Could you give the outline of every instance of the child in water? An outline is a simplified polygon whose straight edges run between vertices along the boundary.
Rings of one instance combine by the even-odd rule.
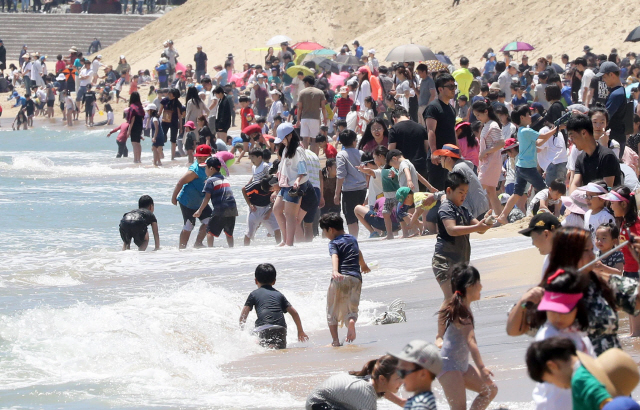
[[[151,225],[155,244],[155,250],[160,250],[160,243],[158,229],[157,220],[154,214],[154,203],[152,198],[147,195],[143,195],[139,200],[139,208],[124,214],[119,226],[120,234],[123,241],[123,246],[122,250],[129,250],[132,238],[139,251],[145,251],[149,242],[148,226]]]
[[[248,296],[239,319],[240,326],[243,327],[251,310],[255,307],[257,316],[254,332],[258,334],[261,346],[277,349],[285,349],[287,345],[287,325],[284,317],[284,313],[289,313],[296,324],[298,335],[297,339],[301,342],[307,341],[308,337],[303,329],[299,315],[283,294],[272,287],[276,282],[276,271],[274,266],[268,263],[264,263],[257,266],[255,272],[255,284],[259,287]]]
[[[494,375],[484,364],[480,355],[474,332],[474,317],[469,305],[473,302],[479,300],[482,287],[478,270],[464,263],[460,263],[453,266],[451,274],[451,286],[453,294],[449,301],[439,312],[439,321],[445,323],[446,329],[441,353],[442,357],[442,370],[438,376],[449,404],[452,410],[466,410],[466,395],[465,388],[478,393],[470,409],[485,410],[497,394],[498,388],[489,377]],[[469,364],[469,354],[473,359],[476,365]]]

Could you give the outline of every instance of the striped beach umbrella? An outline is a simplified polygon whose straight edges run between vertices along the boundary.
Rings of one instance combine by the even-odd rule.
[[[530,51],[535,49],[533,46],[527,43],[523,42],[514,41],[507,44],[500,49],[501,52],[510,51],[520,52],[521,51]]]

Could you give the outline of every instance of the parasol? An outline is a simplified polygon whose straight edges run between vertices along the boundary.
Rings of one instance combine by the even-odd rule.
[[[312,71],[309,68],[302,65],[293,65],[286,70],[287,75],[288,75],[293,78],[297,77],[297,73],[301,71],[306,76],[312,76],[314,75]]]
[[[438,60],[428,60],[424,62],[427,66],[430,72],[449,71],[448,66],[444,63]]]
[[[639,26],[635,28],[635,29],[631,31],[625,40],[625,42],[636,42],[640,41],[640,26]]]
[[[324,49],[325,47],[315,42],[310,42],[304,41],[306,42],[298,42],[291,47],[295,50],[308,50],[310,51]]]
[[[437,60],[436,56],[428,47],[414,44],[408,44],[396,47],[392,49],[385,59],[386,61],[403,62],[410,62],[432,60]]]
[[[284,42],[290,42],[293,40],[292,39],[284,35],[277,35],[268,40],[266,44],[268,46],[274,46],[279,45]]]
[[[527,43],[515,41],[507,44],[500,49],[501,52],[510,51],[520,52],[521,51],[530,51],[535,49],[533,46]]]

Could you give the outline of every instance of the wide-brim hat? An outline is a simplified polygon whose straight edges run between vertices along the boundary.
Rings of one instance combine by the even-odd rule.
[[[595,358],[578,350],[577,354],[579,359],[582,364],[598,381],[604,385],[607,391],[612,397],[623,396],[630,396],[632,392],[640,380],[640,374],[638,370],[638,366],[630,355],[618,348],[611,348]]]

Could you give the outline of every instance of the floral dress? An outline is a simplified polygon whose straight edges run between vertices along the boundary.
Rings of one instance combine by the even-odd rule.
[[[618,316],[614,308],[609,305],[596,285],[592,280],[585,295],[585,301],[587,306],[589,326],[587,334],[593,345],[596,355],[600,355],[605,351],[614,347],[621,348],[617,335],[618,327]],[[611,275],[608,283],[613,291],[618,307],[625,312],[632,315],[636,315],[640,313],[636,308],[636,299],[638,292],[638,281],[618,275]]]

